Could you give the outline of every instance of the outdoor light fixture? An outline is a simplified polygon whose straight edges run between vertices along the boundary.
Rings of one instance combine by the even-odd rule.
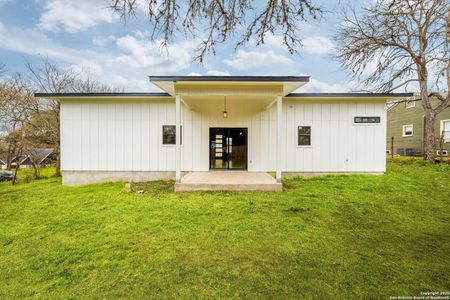
[[[228,113],[226,109],[226,97],[224,97],[224,105],[223,118],[227,118],[228,117]]]

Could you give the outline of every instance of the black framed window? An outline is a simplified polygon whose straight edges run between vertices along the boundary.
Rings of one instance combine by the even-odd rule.
[[[365,124],[376,123],[380,123],[381,119],[380,117],[376,116],[358,116],[354,117],[354,123],[359,124]]]
[[[310,146],[311,144],[311,126],[298,126],[298,146]]]
[[[163,131],[163,145],[175,145],[176,143],[176,126],[174,125],[163,125],[162,129]],[[180,144],[182,144],[182,126],[180,126]]]

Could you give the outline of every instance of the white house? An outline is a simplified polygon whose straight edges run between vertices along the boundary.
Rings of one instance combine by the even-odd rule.
[[[219,174],[216,170],[242,170],[235,173],[226,172],[229,177],[255,174],[275,171],[277,182],[281,182],[282,173],[385,173],[386,100],[413,96],[412,94],[338,93],[292,93],[309,82],[309,77],[300,76],[151,76],[150,81],[165,92],[159,93],[120,93],[56,94],[40,93],[35,96],[60,100],[61,106],[61,153],[63,177],[63,184],[72,185],[115,180],[127,180],[140,181],[171,178],[182,184],[185,172],[209,172],[204,174]]]

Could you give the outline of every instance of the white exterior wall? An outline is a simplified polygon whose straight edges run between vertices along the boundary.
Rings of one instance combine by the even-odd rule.
[[[175,146],[162,146],[162,125],[175,125],[175,110],[173,101],[169,99],[149,102],[98,102],[94,103],[86,102],[61,102],[61,170],[86,171],[175,171]]]
[[[383,141],[386,135],[386,107],[384,101],[357,101],[362,99],[352,101],[338,100],[322,101],[303,101],[287,100],[283,109],[286,127],[284,131],[286,134],[283,138],[284,151],[283,160],[283,170],[290,172],[385,172],[386,166],[386,159]],[[303,146],[297,146],[297,126],[311,126],[312,136],[312,143],[311,147]],[[354,116],[381,116],[381,124],[353,124]]]
[[[162,145],[162,125],[175,125],[175,105],[173,99],[160,100],[128,102],[61,102],[61,132],[62,170],[81,171],[175,171],[175,146]],[[385,152],[386,116],[385,103],[380,100],[369,100],[363,99],[351,100],[339,99],[325,100],[319,99],[307,100],[283,98],[283,147],[282,170],[286,172],[385,172]],[[276,160],[276,106],[272,106],[269,111],[265,111],[265,107],[261,101],[230,101],[227,105],[229,119],[222,118],[223,102],[199,100],[198,105],[191,110],[182,105],[182,171],[209,171],[209,127],[241,127],[248,128],[248,171],[274,171]],[[297,126],[312,126],[312,145],[308,147],[297,147]],[[381,124],[354,125],[353,116],[381,116]]]

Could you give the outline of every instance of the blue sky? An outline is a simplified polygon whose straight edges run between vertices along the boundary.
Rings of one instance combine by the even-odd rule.
[[[24,71],[26,61],[36,64],[42,56],[48,56],[50,60],[64,67],[70,67],[89,73],[93,77],[107,84],[129,91],[153,91],[158,90],[147,81],[147,75],[311,75],[311,82],[301,91],[316,92],[342,92],[354,89],[358,86],[349,80],[332,57],[334,45],[332,39],[335,26],[339,21],[335,12],[339,10],[339,1],[321,0],[316,1],[329,11],[321,22],[312,22],[302,25],[299,34],[303,39],[304,46],[299,49],[299,54],[290,55],[282,45],[278,36],[267,36],[265,45],[258,47],[251,43],[234,52],[232,41],[217,48],[217,54],[208,56],[203,66],[192,60],[197,42],[179,35],[166,51],[161,52],[158,42],[151,42],[149,35],[150,25],[147,20],[144,6],[138,13],[136,18],[129,19],[125,25],[114,13],[107,9],[108,0],[0,0],[0,62],[6,63],[9,73]]]

